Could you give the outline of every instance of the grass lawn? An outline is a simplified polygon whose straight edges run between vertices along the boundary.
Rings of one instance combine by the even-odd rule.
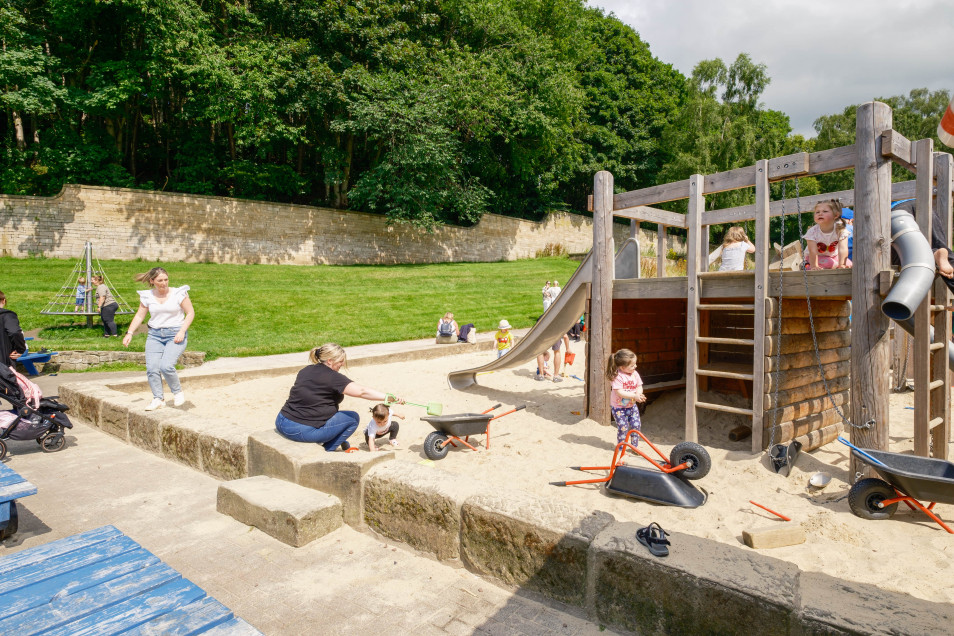
[[[171,286],[189,285],[197,317],[190,331],[189,350],[206,351],[209,360],[222,356],[252,356],[305,351],[323,342],[336,342],[345,346],[433,337],[438,319],[447,311],[453,311],[459,324],[474,323],[479,332],[495,330],[499,320],[506,317],[515,328],[531,326],[542,312],[541,289],[547,280],[559,279],[564,285],[579,264],[566,258],[553,257],[506,262],[387,266],[319,266],[229,265],[179,263],[161,264],[169,271]],[[41,329],[38,336],[49,349],[121,349],[121,338],[103,339],[97,316],[94,329],[86,329],[84,317],[40,315],[70,275],[76,260],[0,258],[0,289],[7,295],[7,308],[18,313],[23,330]],[[100,261],[109,279],[134,310],[139,302],[136,290],[146,288],[133,281],[133,276],[157,264],[148,262]],[[145,336],[136,336],[130,349],[143,351]],[[116,316],[122,335],[132,316]]]

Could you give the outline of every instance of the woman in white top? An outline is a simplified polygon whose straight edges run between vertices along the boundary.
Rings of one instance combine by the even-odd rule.
[[[153,395],[153,400],[145,410],[152,411],[164,406],[162,378],[165,378],[173,395],[175,407],[184,404],[185,398],[175,368],[176,362],[186,348],[189,328],[195,316],[194,308],[188,295],[189,287],[170,288],[168,273],[162,267],[156,267],[147,272],[136,276],[135,280],[148,283],[152,289],[137,292],[140,296],[140,305],[123,340],[123,345],[128,347],[136,330],[149,312],[148,333],[145,348],[147,379]]]

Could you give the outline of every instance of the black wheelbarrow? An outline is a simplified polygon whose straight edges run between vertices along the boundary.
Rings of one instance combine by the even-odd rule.
[[[838,440],[850,447],[855,457],[873,468],[881,478],[865,478],[854,484],[849,491],[848,502],[852,513],[863,519],[881,520],[890,518],[896,513],[899,503],[903,502],[913,510],[921,510],[949,533],[954,533],[932,510],[937,503],[954,504],[954,464],[940,459],[858,448],[839,435]],[[931,502],[926,507],[920,503],[919,499]]]
[[[707,499],[707,494],[691,485],[688,480],[697,480],[706,476],[711,468],[711,459],[705,448],[695,442],[682,442],[673,448],[668,458],[638,430],[627,431],[626,439],[615,446],[610,466],[578,466],[571,469],[585,472],[598,471],[609,471],[604,477],[571,481],[549,482],[555,486],[603,483],[607,492],[661,504],[690,508],[701,506]],[[656,470],[626,465],[623,461],[627,451],[637,454],[653,465]],[[660,457],[658,461],[632,443],[633,436],[638,436]]]
[[[437,461],[444,458],[450,450],[450,446],[457,447],[457,443],[476,451],[477,449],[468,441],[470,436],[483,434],[487,436],[485,447],[490,449],[490,441],[489,430],[491,421],[525,408],[524,404],[504,413],[492,416],[491,412],[502,405],[498,404],[481,413],[467,413],[463,414],[421,417],[421,419],[431,424],[436,430],[427,436],[424,443],[424,452],[429,459]]]

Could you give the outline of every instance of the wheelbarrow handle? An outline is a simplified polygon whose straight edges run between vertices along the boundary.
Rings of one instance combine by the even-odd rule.
[[[482,412],[480,413],[483,414],[487,414],[503,405],[499,403],[489,408]]]
[[[885,466],[884,462],[878,460],[856,446],[840,435],[836,439],[856,452],[858,455],[869,463],[875,466]]]
[[[526,405],[522,405],[500,414],[490,419],[493,420],[511,414],[515,412],[526,408]]]

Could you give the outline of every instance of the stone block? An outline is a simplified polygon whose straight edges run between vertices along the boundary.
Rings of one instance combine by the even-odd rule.
[[[212,430],[200,433],[199,438],[199,452],[203,472],[218,478],[233,480],[248,477],[248,435],[231,427],[218,427]]]
[[[70,407],[70,416],[78,418],[95,427],[99,427],[102,404],[102,399],[94,394],[100,391],[92,391],[88,383],[63,384],[59,388],[59,395],[62,401]]]
[[[502,492],[472,497],[463,504],[461,514],[461,556],[468,568],[479,574],[493,577],[507,584],[529,588],[566,603],[583,606],[586,600],[587,554],[591,543],[600,531],[615,520],[609,513],[570,506],[558,501],[521,492]]]
[[[372,466],[393,459],[394,452],[359,453],[327,452],[319,445],[295,442],[282,437],[277,431],[271,430],[249,436],[249,475],[265,475],[289,481],[337,496],[342,501],[345,522],[353,526],[361,526],[363,522],[363,491],[362,480]]]
[[[374,467],[366,476],[364,490],[364,509],[365,521],[371,528],[387,537],[406,543],[416,549],[434,554],[439,560],[460,558],[461,507],[466,499],[486,490],[470,478],[446,472],[436,468],[403,462],[391,461]]]
[[[128,438],[129,407],[114,400],[102,400],[99,428],[105,432],[126,441]]]
[[[342,504],[336,497],[322,493],[288,482],[263,476],[256,476],[220,484],[217,496],[217,510],[241,522],[255,527],[289,545],[300,547],[341,527],[342,523]]]
[[[680,533],[670,533],[670,556],[663,558],[654,557],[634,537],[640,523],[615,523],[604,530],[594,542],[591,557],[591,614],[604,623],[618,625],[638,633],[653,634],[686,634],[703,633],[781,635],[790,633],[798,606],[800,569],[793,564],[737,547]]]
[[[916,598],[906,594],[884,590],[872,585],[848,581],[820,573],[802,572],[800,579],[800,593],[799,626],[795,634],[816,635],[829,634],[866,636],[870,634],[893,634],[946,635],[951,633],[951,627],[954,623],[954,605],[947,603],[938,603]]]
[[[201,421],[196,421],[170,409],[160,409],[151,415],[159,421],[159,437],[162,455],[201,471],[202,467],[200,449],[200,436],[211,426],[203,426]]]
[[[806,541],[806,534],[801,525],[796,523],[786,522],[770,526],[743,531],[743,541],[748,547],[756,549],[767,549],[801,544]]]
[[[128,423],[128,439],[130,443],[145,450],[158,454],[162,454],[162,448],[159,431],[160,427],[160,421],[158,417],[154,417],[152,412],[146,412],[140,409],[130,409]]]

